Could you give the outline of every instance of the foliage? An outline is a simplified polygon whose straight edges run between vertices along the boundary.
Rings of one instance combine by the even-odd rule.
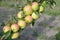
[[[29,3],[31,3],[35,1],[39,2],[40,3],[44,2],[42,1],[47,1],[49,4],[51,6],[57,3],[53,0],[3,0],[1,1],[0,2],[0,6],[7,6],[16,7],[16,6],[18,7],[22,7]]]
[[[56,40],[60,40],[60,31],[57,35],[56,33]]]
[[[40,3],[40,4],[44,1],[46,1],[50,6],[52,9],[52,5],[53,6],[57,3],[53,0],[20,0],[18,6],[20,5],[20,7],[24,7],[26,4],[30,4],[35,1]]]

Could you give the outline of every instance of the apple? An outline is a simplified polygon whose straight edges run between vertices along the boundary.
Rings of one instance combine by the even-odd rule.
[[[22,29],[26,27],[26,22],[24,20],[20,20],[19,19],[18,24],[20,27]]]
[[[19,32],[15,32],[17,33],[13,33],[11,37],[13,39],[17,39],[19,36]]]
[[[11,29],[13,32],[17,32],[19,29],[19,28],[18,24],[15,23],[11,25]]]
[[[32,16],[33,19],[36,19],[40,16],[38,15],[34,12],[33,11]]]
[[[10,26],[4,26],[3,28],[3,32],[6,33],[11,30]]]
[[[17,16],[18,18],[22,18],[23,16],[23,11],[19,11],[21,12],[18,12]]]
[[[31,15],[32,13],[32,6],[31,5],[27,5],[23,8],[25,15]]]
[[[42,5],[41,7],[40,5],[39,12],[43,12],[44,11],[44,7]]]
[[[38,2],[33,2],[32,4],[32,8],[34,11],[38,10],[39,4],[38,6]]]
[[[31,23],[33,19],[32,16],[29,15],[25,17],[25,21],[28,23]]]

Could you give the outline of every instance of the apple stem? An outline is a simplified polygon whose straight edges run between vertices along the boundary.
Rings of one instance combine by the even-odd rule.
[[[3,40],[5,36],[4,34],[1,38],[1,40]]]

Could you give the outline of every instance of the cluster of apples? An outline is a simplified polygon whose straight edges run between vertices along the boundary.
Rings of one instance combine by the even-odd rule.
[[[19,30],[24,29],[27,25],[31,23],[35,20],[39,18],[40,13],[44,11],[44,7],[37,2],[33,2],[32,5],[27,4],[23,9],[24,10],[19,11],[17,15],[18,20],[17,23],[10,24],[12,25],[10,26],[6,26],[8,25],[4,26],[3,31],[5,33],[9,32],[7,31],[12,31],[13,32],[11,36],[12,39],[15,39],[19,37]]]

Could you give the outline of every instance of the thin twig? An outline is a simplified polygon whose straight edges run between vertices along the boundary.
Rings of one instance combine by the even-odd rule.
[[[3,40],[5,36],[4,34],[1,38],[1,40]]]
[[[31,23],[30,25],[31,29],[33,27]]]

